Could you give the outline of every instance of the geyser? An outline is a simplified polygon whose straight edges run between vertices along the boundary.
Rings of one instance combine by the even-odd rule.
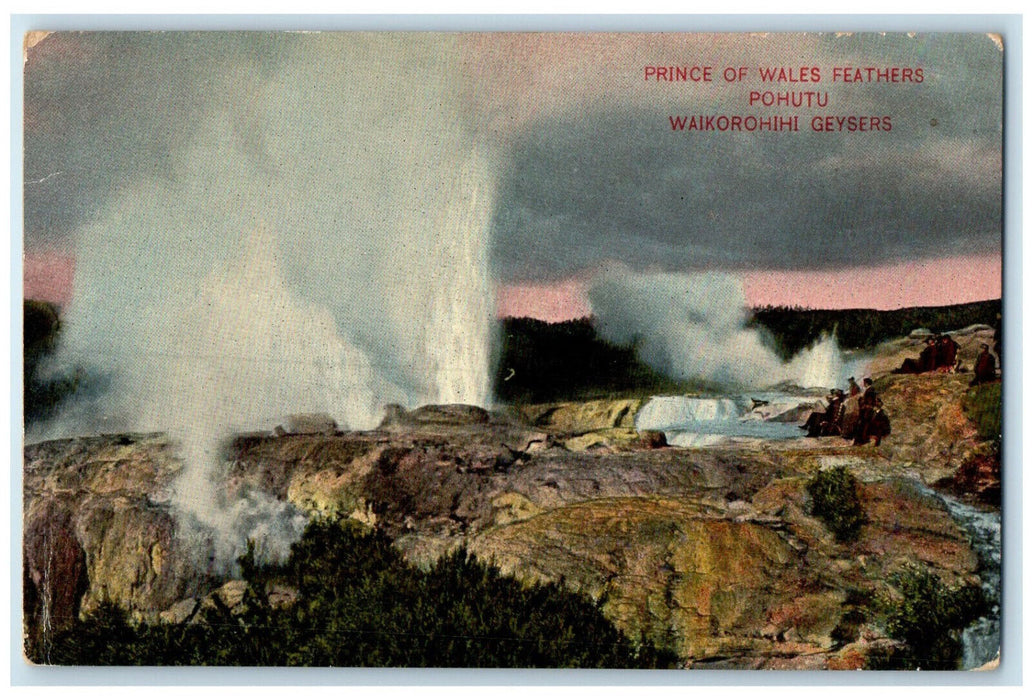
[[[283,37],[268,57],[241,52],[232,71],[210,76],[203,70],[177,73],[176,66],[141,80],[193,81],[197,128],[180,135],[160,174],[138,174],[108,198],[97,217],[77,231],[76,272],[60,360],[107,378],[106,390],[85,409],[81,404],[61,415],[50,433],[79,434],[93,430],[168,430],[181,445],[185,468],[174,495],[182,534],[210,544],[218,567],[228,567],[250,536],[273,557],[284,554],[302,523],[290,509],[260,494],[225,494],[220,446],[233,431],[272,427],[288,413],[325,412],[350,429],[374,427],[386,403],[490,403],[491,314],[495,306],[485,260],[495,185],[492,165],[466,121],[458,51],[444,35],[329,34]],[[144,112],[176,129],[176,106]]]
[[[833,336],[826,336],[785,363],[765,344],[760,333],[747,326],[748,311],[742,285],[735,277],[720,273],[679,274],[675,273],[639,273],[620,267],[596,276],[588,292],[597,332],[606,340],[621,345],[634,345],[640,360],[666,375],[683,380],[701,380],[733,390],[767,388],[786,383],[805,388],[830,388],[845,385],[846,378],[860,363],[846,363]]]

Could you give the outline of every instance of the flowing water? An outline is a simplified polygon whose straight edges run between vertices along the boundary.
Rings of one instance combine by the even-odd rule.
[[[652,397],[638,413],[635,420],[637,429],[663,431],[670,445],[692,447],[699,447],[723,444],[736,437],[762,438],[772,440],[788,439],[803,436],[799,426],[805,419],[799,417],[801,411],[805,413],[818,404],[820,397],[788,394],[776,392],[757,392],[749,394],[711,397],[667,396]]]
[[[1001,578],[1001,518],[998,510],[970,505],[920,484],[920,491],[941,500],[956,523],[968,536],[979,559],[979,574],[984,592],[990,604],[990,614],[975,621],[962,632],[963,655],[962,668],[967,669],[977,668],[993,660],[998,656],[1000,648]]]
[[[800,437],[803,433],[798,427],[811,409],[818,410],[819,397],[775,392],[759,392],[745,395],[701,397],[679,396],[653,396],[638,413],[635,420],[637,429],[663,431],[672,446],[703,447],[725,444],[735,437],[751,437],[776,440]],[[990,604],[990,613],[969,625],[962,633],[963,656],[962,669],[977,668],[995,659],[1000,648],[1001,580],[1001,520],[999,510],[967,504],[915,481],[920,492],[943,502],[953,520],[967,535],[979,559],[979,575],[984,593]]]

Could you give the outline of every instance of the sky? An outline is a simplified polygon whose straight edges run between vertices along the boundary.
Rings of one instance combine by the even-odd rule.
[[[454,59],[442,63],[440,80],[457,89],[454,112],[493,163],[492,235],[486,244],[500,315],[531,315],[555,321],[591,312],[585,291],[594,277],[619,264],[641,272],[724,271],[740,277],[750,304],[888,308],[955,303],[1000,296],[1001,222],[1002,52],[992,37],[976,34],[885,35],[787,34],[511,34],[465,34],[447,40]],[[134,183],[169,176],[194,134],[217,110],[233,115],[227,129],[237,151],[252,155],[257,178],[276,134],[267,134],[247,90],[273,100],[280,89],[289,98],[296,45],[313,41],[304,34],[64,34],[49,35],[28,49],[25,78],[25,294],[68,303],[81,233]],[[799,132],[677,132],[669,126],[672,115],[799,115]],[[921,68],[923,82],[867,83],[832,81],[834,67]],[[812,116],[890,117],[892,131],[818,133],[809,127]],[[827,107],[781,110],[748,103],[754,91],[809,91],[826,96]],[[666,82],[645,79],[646,66],[710,66],[711,82]],[[784,67],[822,76],[819,82],[765,84],[758,78],[761,67]],[[401,81],[405,65],[367,67],[386,86]],[[313,73],[335,68],[332,48],[312,53]],[[743,80],[724,81],[724,67],[747,68]]]

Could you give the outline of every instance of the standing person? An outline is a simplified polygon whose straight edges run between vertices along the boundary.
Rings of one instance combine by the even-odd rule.
[[[989,345],[985,344],[980,345],[981,350],[976,359],[974,371],[975,375],[973,379],[970,383],[970,387],[996,380],[996,359],[990,352]]]
[[[997,313],[994,325],[994,340],[993,351],[997,359],[997,363],[1003,371],[1002,338],[1002,317],[1000,313]]]
[[[863,381],[864,387],[864,391],[859,400],[860,413],[854,435],[854,445],[864,445],[869,441],[872,421],[879,400],[876,392],[873,387],[873,383],[871,377],[866,377]]]
[[[860,387],[853,376],[848,379],[848,388],[849,396],[852,397],[856,396],[862,392]]]
[[[866,407],[873,408],[875,407],[877,399],[877,394],[873,386],[872,378],[868,377],[863,380],[864,386],[864,392],[860,400],[860,405],[862,409]]]

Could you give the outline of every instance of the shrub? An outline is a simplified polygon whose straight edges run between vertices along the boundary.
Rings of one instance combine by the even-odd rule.
[[[807,491],[812,501],[812,513],[823,521],[839,542],[847,542],[856,540],[865,521],[865,517],[857,491],[857,479],[844,467],[836,467],[821,471],[807,483]]]
[[[981,588],[977,585],[967,585],[951,588],[946,587],[938,576],[923,568],[911,566],[894,575],[891,581],[900,593],[900,599],[887,604],[887,632],[894,638],[904,643],[905,648],[880,660],[877,665],[882,668],[940,670],[952,670],[958,667],[962,651],[960,632],[970,623],[988,612],[988,604]]]

